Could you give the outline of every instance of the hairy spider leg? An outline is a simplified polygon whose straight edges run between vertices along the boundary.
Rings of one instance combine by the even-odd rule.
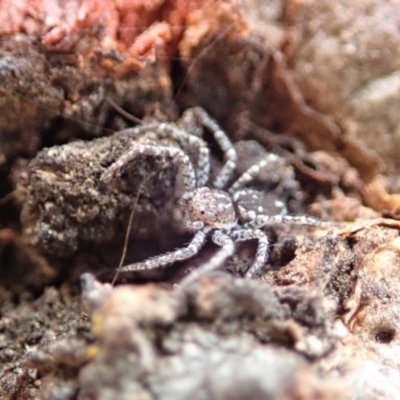
[[[297,225],[307,225],[315,227],[326,228],[332,228],[333,224],[330,222],[322,221],[316,218],[311,217],[306,215],[299,215],[295,216],[287,215],[256,215],[254,211],[247,212],[249,219],[243,226],[246,228],[262,228],[268,225],[288,224]]]
[[[196,179],[194,169],[188,156],[181,149],[173,147],[159,147],[152,145],[143,144],[132,148],[122,156],[106,170],[101,179],[106,182],[112,181],[119,176],[124,168],[135,160],[139,155],[144,154],[156,157],[166,157],[172,159],[173,162],[179,162],[179,166],[181,170],[187,196],[192,195],[196,187]],[[161,267],[172,263],[176,261],[183,260],[191,257],[198,252],[204,243],[207,235],[211,228],[205,227],[197,232],[187,247],[173,251],[163,255],[155,257],[145,261],[124,266],[120,270],[121,272],[126,271],[136,271],[146,269],[151,269]]]
[[[210,158],[210,153],[206,143],[202,139],[183,130],[169,123],[159,123],[156,133],[160,132],[166,138],[171,138],[177,142],[183,148],[187,147],[191,148],[195,147],[197,149],[198,157],[195,167],[197,183],[196,187],[204,186],[208,181],[211,167]]]
[[[183,148],[195,148],[197,152],[197,159],[195,165],[197,184],[197,186],[203,186],[208,182],[209,178],[211,165],[210,160],[210,152],[204,140],[177,127],[170,123],[162,123],[154,122],[127,129],[120,132],[122,134],[127,134],[136,137],[149,132],[153,132],[161,139],[171,139],[175,141]]]
[[[266,158],[257,163],[258,164],[253,165],[248,169],[229,187],[228,192],[232,195],[236,193],[239,190],[243,189],[247,184],[251,183],[254,179],[258,177],[262,169],[278,160],[278,157],[274,154],[269,153]]]
[[[187,194],[193,193],[196,187],[196,176],[193,167],[189,158],[180,148],[170,147],[161,147],[153,145],[141,144],[133,147],[125,153],[106,170],[101,177],[101,180],[107,183],[111,182],[117,178],[118,179],[129,164],[133,163],[139,155],[147,155],[157,157],[163,157],[171,159],[172,162],[178,162],[182,174],[185,191]]]
[[[268,225],[284,224],[284,223],[296,225],[307,225],[324,228],[332,227],[332,224],[306,215],[295,216],[285,215],[273,215],[259,214],[252,210],[247,210],[238,203],[237,207],[240,217],[246,221],[243,227],[256,229],[262,228]],[[250,193],[255,192],[249,189],[242,189],[248,184],[252,182],[259,174],[262,169],[271,163],[277,161],[277,156],[273,154],[269,154],[267,158],[252,166],[246,171],[232,184],[228,190],[228,192],[232,195],[235,202],[242,194],[247,192]]]
[[[154,257],[142,262],[135,263],[121,267],[119,271],[122,272],[132,271],[136,271],[159,268],[164,267],[173,263],[177,261],[181,261],[190,258],[199,252],[199,251],[203,246],[206,240],[207,235],[211,228],[206,227],[201,230],[196,232],[194,236],[187,246],[183,248],[175,250],[159,256]]]
[[[182,280],[180,286],[184,286],[189,284],[201,277],[209,272],[213,271],[218,268],[223,264],[225,260],[233,255],[234,251],[234,243],[232,239],[226,234],[220,230],[213,231],[212,240],[213,242],[221,247],[211,259],[193,271]]]
[[[213,119],[200,107],[195,107],[186,111],[186,113],[192,113],[200,122],[203,126],[210,130],[224,154],[224,161],[225,163],[212,184],[212,187],[218,189],[222,189],[227,183],[231,177],[233,172],[236,168],[237,162],[237,155],[236,150],[226,133],[221,129],[217,122]]]
[[[268,254],[268,249],[269,241],[267,236],[264,232],[259,229],[239,229],[232,233],[232,237],[234,241],[245,241],[254,239],[258,239],[258,245],[256,253],[254,262],[245,273],[245,277],[250,278],[254,278],[259,276],[266,262]]]

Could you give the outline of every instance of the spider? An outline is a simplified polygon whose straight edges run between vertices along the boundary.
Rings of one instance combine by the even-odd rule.
[[[124,170],[128,168],[140,154],[153,157],[177,164],[183,180],[184,192],[179,201],[187,227],[195,234],[187,246],[146,260],[121,267],[119,272],[159,268],[175,262],[189,259],[199,252],[209,236],[220,248],[210,260],[189,275],[191,280],[203,273],[217,269],[234,253],[234,244],[239,241],[258,240],[258,245],[254,261],[245,273],[245,277],[254,278],[259,276],[267,260],[269,240],[262,228],[272,224],[291,223],[321,226],[323,222],[307,216],[269,215],[246,210],[239,202],[243,195],[256,197],[258,193],[244,187],[254,180],[268,163],[275,162],[278,156],[271,154],[260,162],[252,166],[228,187],[236,168],[237,156],[236,150],[227,135],[211,117],[200,107],[187,110],[181,119],[193,127],[196,122],[211,132],[224,155],[224,164],[211,184],[209,184],[210,170],[210,152],[205,140],[171,123],[149,123],[134,128],[137,134],[154,131],[159,138],[173,139],[180,147],[149,144],[140,144],[129,149],[104,172],[101,179],[109,186],[120,179]],[[182,148],[189,147],[197,152],[196,162],[192,162],[189,156]]]

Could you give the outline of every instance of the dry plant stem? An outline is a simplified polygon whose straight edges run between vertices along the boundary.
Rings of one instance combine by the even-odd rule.
[[[2,198],[0,198],[0,205],[3,205],[7,203],[16,195],[17,191],[18,190],[15,190],[7,194]]]
[[[127,112],[110,98],[111,97],[107,97],[107,99],[106,99],[108,103],[109,104],[124,117],[129,120],[133,122],[138,124],[142,124],[144,122],[139,118],[138,118]]]
[[[154,173],[143,179],[138,188],[137,194],[136,194],[132,210],[129,219],[126,233],[124,243],[123,250],[120,261],[113,279],[111,283],[113,287],[115,283],[120,271],[121,271],[126,256],[128,245],[129,238],[134,218],[135,213],[138,203],[140,197],[141,191],[144,185],[151,177],[155,175],[155,173]]]
[[[187,72],[184,77],[175,95],[176,99],[178,97],[185,86],[190,76],[191,72],[195,67],[198,60],[217,43],[222,40],[231,32],[235,29],[235,24],[233,23],[227,26],[225,30],[224,30],[219,34],[218,34],[214,40],[212,40],[210,44],[203,48],[187,69]]]

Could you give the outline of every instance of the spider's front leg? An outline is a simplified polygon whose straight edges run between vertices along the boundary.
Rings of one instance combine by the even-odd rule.
[[[128,133],[133,137],[138,137],[149,132],[154,132],[159,139],[169,139],[175,141],[183,150],[187,147],[191,149],[195,149],[197,153],[197,159],[195,165],[197,184],[198,187],[203,186],[206,184],[209,178],[210,168],[210,153],[206,143],[200,138],[185,131],[170,123],[162,122],[154,122],[152,123],[146,124],[124,130],[123,132]]]
[[[186,247],[158,256],[154,257],[142,262],[135,263],[121,267],[119,270],[121,272],[136,271],[159,268],[166,266],[178,261],[182,261],[188,259],[197,254],[204,244],[209,230],[208,228],[203,228],[202,230],[198,231],[190,242]]]
[[[219,230],[217,230],[213,233],[212,238],[213,242],[221,247],[217,252],[210,260],[199,267],[182,280],[181,285],[182,287],[191,283],[207,273],[215,270],[221,266],[226,260],[228,258],[233,255],[234,251],[234,242],[227,233],[226,234]]]
[[[133,147],[124,154],[103,173],[100,179],[107,184],[111,185],[120,178],[124,171],[130,168],[135,167],[134,162],[139,155],[147,155],[155,157],[164,157],[172,162],[178,162],[182,175],[186,194],[187,193],[193,193],[196,187],[196,177],[194,169],[188,156],[180,148],[172,147],[158,146],[147,144],[141,144]]]
[[[185,197],[190,198],[193,194],[196,187],[196,177],[194,169],[188,156],[180,148],[172,147],[158,146],[146,144],[142,144],[131,148],[106,170],[101,177],[102,181],[112,186],[112,183],[118,180],[126,169],[135,167],[135,159],[140,155],[146,155],[156,157],[163,157],[167,159],[171,162],[178,162],[183,179],[185,190]],[[162,267],[171,263],[189,258],[198,252],[205,242],[206,236],[210,229],[201,225],[199,230],[187,247],[152,258],[146,261],[133,264],[122,267],[119,271],[135,271]]]
[[[211,167],[210,160],[210,153],[206,143],[202,139],[168,123],[160,123],[157,128],[157,134],[167,139],[172,139],[178,143],[181,148],[185,149],[185,145],[192,149],[196,149],[197,153],[197,162],[195,166],[196,178],[198,187],[204,186],[208,181]]]

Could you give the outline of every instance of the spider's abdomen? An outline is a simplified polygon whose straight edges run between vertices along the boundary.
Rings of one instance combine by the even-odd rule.
[[[201,187],[203,188],[196,189],[189,203],[189,211],[192,221],[200,221],[208,226],[219,229],[230,229],[235,226],[237,221],[235,209],[231,198],[229,194],[221,190],[215,189],[211,189],[207,187]]]

